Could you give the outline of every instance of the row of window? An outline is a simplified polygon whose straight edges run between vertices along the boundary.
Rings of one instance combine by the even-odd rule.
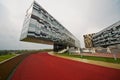
[[[40,21],[41,20],[42,23],[43,24],[43,27],[41,27],[41,30],[44,30],[44,32],[49,32],[49,33],[56,34],[58,37],[64,37],[65,40],[66,36],[64,35],[67,31],[64,31],[64,29],[61,28],[60,30],[60,27],[57,27],[49,23],[51,23],[39,18],[40,18],[37,16],[36,15],[32,15],[32,18],[36,19],[36,20],[34,20],[35,22],[31,22],[35,24],[41,24]],[[71,39],[67,39],[67,40],[71,40]],[[40,27],[40,25],[37,26]],[[37,22],[37,23],[35,23],[35,22]],[[38,14],[39,15],[39,14]],[[37,21],[36,21],[37,20]],[[39,22],[39,23],[38,23]],[[71,36],[72,36],[72,35]],[[71,42],[72,42],[72,41]]]
[[[47,11],[46,11],[40,6],[36,3],[35,3],[33,7],[33,14],[37,16],[47,22],[50,22],[48,23],[56,27],[57,28],[62,29],[63,32],[65,32],[71,36],[73,35],[68,31],[60,24],[59,23],[58,21],[54,19],[51,15],[49,15]],[[35,8],[36,8],[36,9],[35,10]]]
[[[116,44],[120,44],[120,25],[118,26],[114,27],[116,26],[110,28],[110,29],[99,33],[99,34],[93,36],[93,42],[94,46],[98,46],[109,45]]]
[[[65,44],[70,44],[75,45],[75,40],[73,35],[68,31],[55,19],[50,15],[49,15],[47,11],[44,10],[41,6],[36,3],[33,3],[33,5],[30,9],[31,13],[27,14],[29,13],[27,13],[24,23],[22,33],[23,31],[22,36],[26,37],[25,36],[27,37],[27,35],[30,36],[40,39],[43,38],[41,39],[49,40],[54,42],[58,42],[62,44],[62,43]]]
[[[73,39],[64,34],[59,33],[61,32],[58,33],[58,30],[54,27],[49,27],[45,25],[45,22],[44,25],[42,25],[38,22],[37,21],[37,20],[31,18],[31,21],[29,27],[29,32],[34,32],[35,36],[38,37],[49,39],[53,41],[57,41],[58,43],[58,41],[62,42],[66,42],[67,43],[68,42],[73,44],[73,42],[75,42]]]

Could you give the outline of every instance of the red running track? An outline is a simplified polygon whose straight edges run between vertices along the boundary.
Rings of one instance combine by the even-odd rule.
[[[115,69],[103,67],[94,65],[81,62],[69,60],[53,56],[46,53],[35,53],[37,54],[33,54],[28,57],[19,65],[11,79],[12,80],[120,80],[120,71],[119,69]]]

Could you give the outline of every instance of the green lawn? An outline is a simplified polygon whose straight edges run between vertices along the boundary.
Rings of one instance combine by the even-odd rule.
[[[5,55],[1,55],[0,58],[0,62],[7,59],[12,57],[16,55],[14,54],[9,54]]]
[[[92,60],[101,61],[113,63],[116,63],[120,64],[120,58],[117,58],[117,60],[114,60],[114,58],[110,58],[102,57],[88,56],[86,56],[74,55],[72,55],[74,54],[70,55],[67,53],[63,53],[65,54],[60,54],[58,55],[66,56],[79,58]]]

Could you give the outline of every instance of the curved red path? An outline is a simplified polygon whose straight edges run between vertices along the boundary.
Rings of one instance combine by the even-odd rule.
[[[120,70],[118,69],[107,68],[99,66],[89,64],[81,62],[74,61],[61,58],[60,58],[53,56],[50,55],[46,53],[36,53],[38,54],[33,54],[28,57],[20,64],[12,77],[12,79],[10,80],[120,80]]]

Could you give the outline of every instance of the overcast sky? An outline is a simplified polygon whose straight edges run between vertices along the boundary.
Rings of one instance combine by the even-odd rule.
[[[84,47],[83,36],[85,34],[98,32],[103,29],[120,20],[120,0],[36,0],[42,7],[56,19],[75,36],[79,39],[82,47]],[[40,44],[25,42],[23,42],[19,41],[20,36],[25,15],[26,10],[27,10],[33,1],[34,0],[0,0],[0,49],[37,49],[48,48],[52,48],[52,46]]]

